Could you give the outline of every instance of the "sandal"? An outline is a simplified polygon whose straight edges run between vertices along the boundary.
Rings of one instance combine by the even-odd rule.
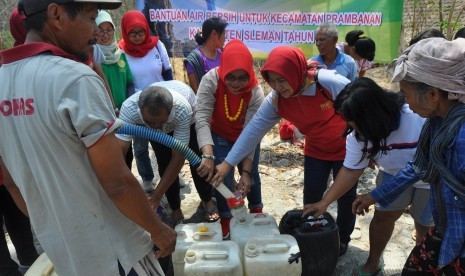
[[[380,265],[376,271],[370,272],[363,272],[362,270],[363,264],[359,264],[361,265],[358,265],[357,273],[356,275],[353,271],[352,275],[357,276],[355,275],[362,276],[372,276],[376,275],[380,272],[381,272],[382,267]]]
[[[219,212],[216,206],[213,203],[213,208],[209,209],[206,208],[206,204],[204,203],[203,202],[204,212],[204,216],[205,220],[209,223],[211,222],[215,222],[219,220],[220,219]],[[216,217],[214,216],[215,214],[216,216]]]

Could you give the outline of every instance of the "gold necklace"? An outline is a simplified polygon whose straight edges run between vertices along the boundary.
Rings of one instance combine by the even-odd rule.
[[[243,105],[244,100],[245,99],[241,98],[239,108],[235,116],[234,117],[230,116],[229,111],[227,100],[227,95],[225,92],[224,97],[224,99],[225,113],[228,120],[232,122],[237,121],[238,118],[240,117]]]

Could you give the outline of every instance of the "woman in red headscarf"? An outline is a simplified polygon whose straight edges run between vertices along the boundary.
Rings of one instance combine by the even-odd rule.
[[[254,72],[252,55],[246,46],[239,40],[231,40],[225,47],[220,60],[220,66],[211,70],[202,78],[197,93],[198,99],[195,117],[199,148],[203,154],[201,164],[197,170],[200,176],[206,177],[209,182],[213,175],[214,165],[222,162],[247,124],[256,112],[263,101],[264,95]],[[241,191],[248,198],[250,213],[261,213],[263,205],[261,198],[261,183],[258,171],[258,166],[260,147],[258,140],[245,155],[243,159],[237,164],[241,176],[238,187],[233,187],[233,171],[224,178],[224,184],[231,190]],[[217,192],[216,198],[222,226],[224,239],[229,236],[229,222],[231,218],[231,213],[223,196]]]
[[[125,13],[122,18],[121,26],[123,39],[118,43],[120,47],[125,52],[131,71],[134,74],[136,91],[142,90],[146,87],[155,82],[173,79],[172,73],[172,69],[166,49],[163,43],[159,40],[158,36],[151,36],[148,24],[143,14],[138,11],[133,10]]]
[[[346,127],[346,123],[341,116],[336,114],[333,108],[333,101],[342,89],[348,84],[349,80],[332,70],[320,69],[313,63],[308,64],[303,52],[297,48],[285,46],[281,46],[274,49],[270,54],[261,71],[263,77],[273,90],[268,94],[260,108],[248,125],[243,131],[223,163],[217,167],[217,172],[211,182],[215,185],[221,182],[224,176],[229,172],[231,167],[236,165],[271,128],[283,118],[295,125],[305,135],[304,158],[304,204],[315,203],[320,201],[327,187],[327,182],[331,169],[335,177],[343,162],[345,155],[345,139],[342,135]],[[340,253],[345,253],[355,224],[355,218],[350,209],[356,195],[356,184],[355,187],[338,200],[338,222],[341,246]]]

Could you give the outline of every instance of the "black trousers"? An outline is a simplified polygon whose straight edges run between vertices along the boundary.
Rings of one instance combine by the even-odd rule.
[[[0,185],[0,224],[3,228],[4,223],[16,251],[18,259],[21,265],[28,266],[32,265],[39,255],[33,243],[33,238],[29,219],[18,208],[4,185]],[[10,276],[17,275],[21,275],[18,271],[18,264],[12,260],[9,252],[5,236],[2,231],[0,239],[0,275],[5,275]]]
[[[162,177],[171,159],[173,150],[157,142],[149,141],[155,153],[157,160],[159,175]],[[205,179],[199,176],[194,168],[190,167],[192,177],[197,191],[202,201],[207,202],[211,200],[211,194],[213,186],[208,183]],[[178,176],[165,194],[171,209],[174,210],[180,209],[181,200],[180,199],[180,189],[179,178]],[[190,129],[190,135],[189,146],[197,155],[201,155],[198,145],[197,141],[197,137],[195,129],[195,125],[193,124]],[[173,136],[173,133],[169,133],[169,135]]]
[[[125,157],[125,162],[129,169],[131,170],[132,168],[132,164],[134,157],[132,143],[132,141],[128,149],[127,153]]]

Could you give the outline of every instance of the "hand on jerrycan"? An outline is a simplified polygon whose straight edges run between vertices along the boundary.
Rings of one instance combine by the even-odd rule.
[[[161,221],[160,220],[160,225],[157,231],[151,234],[151,238],[159,250],[154,254],[157,259],[171,255],[175,251],[176,239],[177,234],[170,226]],[[157,217],[157,219],[161,219]]]

